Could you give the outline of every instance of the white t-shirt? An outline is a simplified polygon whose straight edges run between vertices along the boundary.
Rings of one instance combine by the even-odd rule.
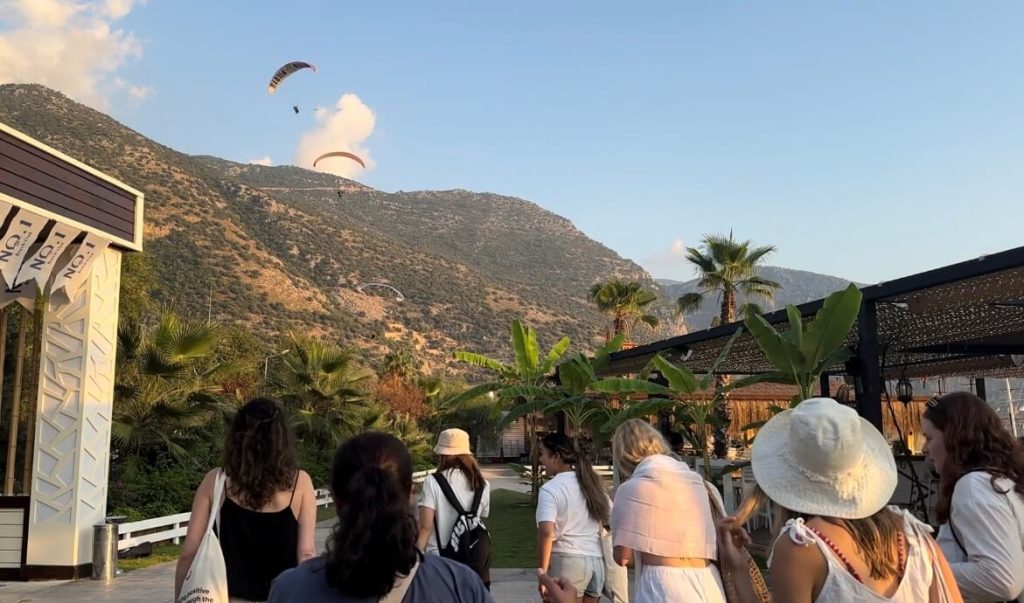
[[[599,534],[601,527],[599,522],[590,516],[586,502],[574,471],[566,471],[557,474],[550,481],[543,485],[539,491],[536,518],[538,524],[545,521],[554,523],[555,539],[552,548],[552,552],[602,557],[602,547]]]
[[[447,545],[456,521],[458,517],[457,513],[448,501],[433,475],[429,475],[424,481],[419,506],[434,509],[437,522],[437,530],[432,530],[426,549],[426,553],[437,553],[439,548],[437,540],[437,531],[441,533],[442,544]],[[474,496],[468,480],[459,469],[449,469],[443,473],[464,510],[470,511]],[[478,516],[481,520],[489,516],[490,485],[485,480],[485,485],[479,508]]]
[[[970,556],[966,555],[955,542],[948,523],[940,527],[937,541],[950,566],[965,601],[1014,600],[1024,602],[1024,498],[1012,489],[1013,483],[1007,479],[997,479],[996,485],[1008,494],[997,493],[990,484],[991,474],[980,471],[963,475],[955,486],[951,506],[952,522],[960,539]]]

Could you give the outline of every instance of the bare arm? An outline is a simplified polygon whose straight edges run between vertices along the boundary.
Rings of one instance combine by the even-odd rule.
[[[825,559],[817,547],[797,545],[788,538],[780,538],[775,545],[771,576],[773,599],[774,603],[812,603],[827,574],[827,567]]]
[[[176,601],[179,595],[181,587],[204,536],[212,508],[212,497],[218,469],[214,469],[207,473],[197,490],[192,505],[187,531],[177,563],[175,574],[174,592]]]
[[[538,568],[542,570],[546,573],[548,569],[554,540],[554,523],[549,521],[543,521],[538,523],[537,534]]]
[[[616,563],[621,566],[626,567],[633,565],[633,556],[634,552],[631,548],[623,546],[614,546],[613,551],[613,557]]]
[[[317,512],[314,488],[310,476],[304,471],[299,470],[296,495],[300,498],[300,508],[298,518],[299,529],[297,555],[297,563],[300,564],[317,555],[315,539],[316,519]]]
[[[931,553],[934,557],[942,574],[942,578],[950,595],[952,603],[963,603],[963,599],[950,566],[936,543],[926,536],[929,540]],[[930,603],[940,603],[941,601],[939,590],[939,581],[936,576],[933,578],[929,593],[929,599]]]
[[[433,530],[433,525],[435,514],[435,509],[420,505],[419,510],[418,534],[416,544],[417,548],[425,552],[429,541],[429,538]]]

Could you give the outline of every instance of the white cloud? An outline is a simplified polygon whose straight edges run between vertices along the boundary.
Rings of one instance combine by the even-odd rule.
[[[271,157],[267,156],[257,159],[252,159],[247,162],[248,164],[266,166],[272,166],[273,164]]]
[[[679,280],[688,280],[693,278],[693,268],[686,260],[686,246],[682,238],[676,238],[663,250],[645,259],[642,263],[654,278],[667,278]]]
[[[136,4],[137,0],[0,0],[0,82],[39,83],[58,90],[80,101],[100,109],[106,109],[115,90],[135,104],[154,94],[151,87],[123,81],[117,77],[118,71],[129,62],[142,56],[142,44],[133,34],[117,27],[113,22],[128,14]]]
[[[297,147],[294,159],[295,165],[311,169],[314,160],[323,153],[334,151],[347,151],[360,157],[366,164],[366,170],[372,169],[375,165],[363,143],[373,132],[376,118],[374,112],[354,94],[348,93],[341,96],[333,108],[316,109],[315,113],[317,124],[316,128],[303,134]],[[359,164],[345,157],[331,160],[325,160],[318,165],[317,170],[350,179],[364,171]]]

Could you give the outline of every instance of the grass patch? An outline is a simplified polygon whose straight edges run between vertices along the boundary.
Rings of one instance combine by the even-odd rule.
[[[168,542],[154,545],[153,554],[148,557],[136,559],[118,559],[118,568],[125,572],[129,572],[138,569],[144,568],[161,563],[169,561],[175,561],[180,555],[181,546]]]
[[[486,524],[492,538],[492,568],[529,568],[537,566],[535,508],[531,505],[529,495],[504,489],[496,489],[491,492],[490,511]]]
[[[337,517],[333,504],[322,507],[317,507],[316,521],[319,523],[323,521],[336,519]]]

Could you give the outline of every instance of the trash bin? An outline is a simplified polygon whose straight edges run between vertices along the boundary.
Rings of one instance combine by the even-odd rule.
[[[92,579],[110,580],[114,578],[117,572],[118,550],[118,525],[113,523],[94,524],[93,562],[92,571]]]

